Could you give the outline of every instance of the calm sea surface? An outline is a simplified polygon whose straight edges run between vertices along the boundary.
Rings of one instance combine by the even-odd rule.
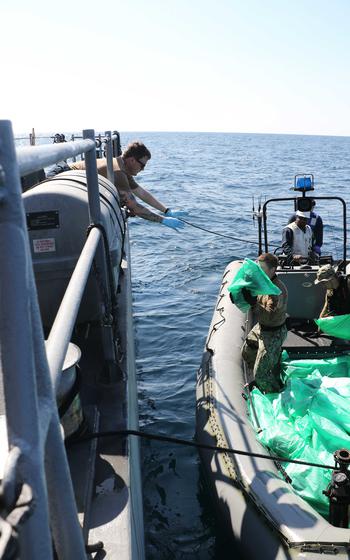
[[[224,268],[234,258],[240,256],[254,257],[257,253],[255,245],[223,238],[187,226],[179,234],[161,225],[134,218],[131,223],[132,269],[141,427],[151,432],[192,439],[195,431],[195,394],[196,374]],[[145,171],[138,176],[138,181],[167,206],[185,210],[189,213],[185,219],[208,229],[247,240],[257,240],[257,228],[252,219],[252,200],[293,195],[290,190],[296,173],[315,173],[315,196],[339,195],[348,201],[350,193],[350,138],[277,135],[171,133],[142,133],[123,135],[123,142],[136,138],[142,139],[152,152],[152,158]],[[146,542],[148,559],[210,559],[226,557],[208,493],[202,478],[199,458],[196,451],[156,442],[145,442],[142,447]],[[325,223],[326,248],[339,255],[342,247],[340,232],[341,207],[324,201],[317,208]],[[268,215],[271,232],[271,243],[278,245],[281,238],[281,230],[293,209],[291,202],[289,207],[277,205]]]
[[[196,374],[224,268],[233,258],[245,256],[254,257],[257,253],[256,245],[245,242],[257,240],[257,227],[252,218],[252,196],[256,201],[271,197],[294,196],[290,190],[296,173],[315,173],[315,196],[338,195],[350,201],[350,138],[252,134],[134,133],[122,135],[123,144],[132,139],[142,139],[152,152],[152,158],[145,171],[138,176],[138,181],[168,207],[185,210],[189,213],[185,219],[208,229],[244,239],[236,242],[187,226],[179,233],[163,226],[134,218],[130,222],[139,397],[141,427],[151,432],[191,439],[195,431],[195,396]],[[238,554],[225,548],[202,476],[197,452],[190,448],[174,447],[168,444],[146,441],[142,446],[146,543],[148,560],[239,558]],[[339,205],[323,201],[316,207],[325,222],[325,249],[341,256],[341,210]],[[268,214],[271,244],[280,245],[281,231],[293,209],[291,203],[289,207],[276,205]]]

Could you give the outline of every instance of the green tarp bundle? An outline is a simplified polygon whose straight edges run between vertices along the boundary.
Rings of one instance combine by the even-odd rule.
[[[350,339],[350,314],[342,315],[326,317],[315,320],[316,323],[321,330],[330,335],[343,339]]]
[[[283,457],[330,465],[334,465],[333,452],[341,448],[350,449],[350,355],[345,355],[327,359],[307,360],[288,360],[284,351],[282,366],[284,379],[286,383],[285,389],[280,393],[263,395],[256,387],[252,392],[252,400],[262,431],[257,437],[273,454]],[[285,463],[284,467],[287,473],[291,477],[294,490],[321,514],[328,518],[329,504],[328,498],[322,494],[331,480],[331,470]]]
[[[234,301],[241,311],[245,312],[249,309],[249,305],[244,298],[241,292],[242,288],[248,288],[252,296],[263,295],[279,295],[281,292],[279,288],[275,285],[257,263],[249,259],[245,259],[241,267],[238,271],[228,289],[231,293]]]

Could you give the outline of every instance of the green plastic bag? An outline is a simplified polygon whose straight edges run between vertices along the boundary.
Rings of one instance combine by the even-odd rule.
[[[350,339],[350,313],[345,315],[341,315],[329,317],[326,317],[315,320],[316,323],[321,330],[330,335],[343,339]]]
[[[281,378],[284,383],[291,377],[306,378],[318,371],[321,376],[336,377],[350,377],[350,356],[346,354],[330,358],[314,359],[307,359],[293,360],[285,359],[286,353],[282,352],[282,364]]]
[[[294,360],[289,359],[285,352],[283,364],[286,382],[284,390],[280,393],[263,395],[257,388],[251,392],[252,402],[262,430],[257,436],[261,443],[273,454],[281,457],[328,465],[334,465],[333,452],[341,448],[350,449],[350,411],[349,407],[350,389],[350,355],[345,354],[331,358]],[[329,500],[323,493],[331,479],[331,470],[287,463],[284,466],[287,474],[291,477],[294,490],[323,516],[328,518],[329,508]],[[254,424],[253,415],[250,409],[250,415]],[[248,408],[252,408],[248,400]]]
[[[232,295],[234,302],[241,311],[246,312],[250,307],[244,298],[241,292],[242,288],[247,288],[251,292],[252,296],[263,295],[280,295],[281,291],[270,279],[258,264],[249,259],[245,259],[241,267],[238,271],[228,289],[228,290]]]
[[[289,422],[287,417],[277,419],[274,413],[274,406],[270,399],[270,395],[264,395],[257,389],[252,390],[252,398],[257,417],[262,431],[259,436],[261,443],[273,451],[274,454],[282,457],[289,458],[299,457],[305,446],[305,442],[302,436],[293,429],[293,423]],[[276,400],[278,400],[278,393],[277,396]]]

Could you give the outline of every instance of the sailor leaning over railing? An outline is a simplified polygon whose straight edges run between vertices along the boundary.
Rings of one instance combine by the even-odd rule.
[[[127,208],[132,216],[137,216],[150,221],[157,222],[176,230],[184,228],[184,223],[176,218],[183,215],[187,212],[179,211],[174,211],[168,208],[146,189],[141,186],[135,181],[134,177],[140,173],[145,167],[151,158],[151,153],[143,143],[138,141],[134,141],[129,144],[121,155],[113,158],[113,166],[114,182],[120,195],[121,201]],[[85,170],[85,160],[68,164],[64,161],[59,162],[47,175],[51,177],[63,171],[74,170]],[[98,173],[108,178],[107,166],[107,162],[106,158],[97,159]],[[140,199],[147,204],[164,214],[164,217],[154,212],[137,202],[136,197]]]

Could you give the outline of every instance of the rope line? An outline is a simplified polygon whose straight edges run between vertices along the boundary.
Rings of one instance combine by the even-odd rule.
[[[190,226],[201,230],[211,234],[241,242],[248,243],[256,245],[259,245],[259,242],[240,238],[210,230],[198,225],[192,223],[179,217],[177,219]],[[278,245],[274,245],[270,243],[269,245],[273,247],[279,247]]]
[[[258,242],[239,238],[225,234],[224,234],[210,230],[198,225],[192,223],[182,218],[177,218],[177,219],[190,226],[215,235],[226,238],[234,240],[258,245]]]
[[[247,451],[239,450],[228,447],[224,447],[205,444],[194,441],[149,433],[137,430],[126,430],[117,430],[92,433],[79,438],[70,440],[66,445],[69,446],[94,439],[98,439],[107,437],[124,436],[136,436],[145,439],[172,443],[178,445],[183,445],[196,448],[217,451],[221,453],[229,453],[251,457],[259,458],[288,463],[292,463],[307,466],[335,470],[336,466],[323,465],[321,464],[308,462],[295,459],[291,459],[256,453],[252,453]]]

